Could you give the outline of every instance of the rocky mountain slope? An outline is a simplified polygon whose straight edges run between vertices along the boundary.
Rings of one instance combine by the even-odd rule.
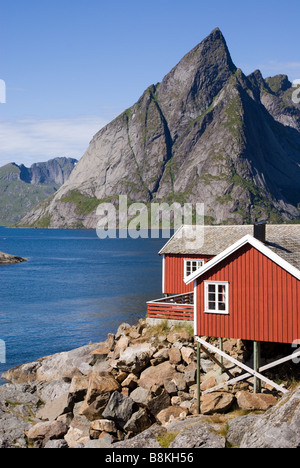
[[[21,365],[6,372],[3,377],[10,382],[0,387],[0,448],[112,448],[116,450],[123,448],[220,448],[233,447],[295,448],[299,446],[299,426],[300,394],[299,387],[294,387],[282,398],[269,386],[264,386],[261,394],[253,395],[253,379],[237,383],[222,390],[206,393],[218,383],[227,381],[230,375],[238,375],[243,371],[225,360],[222,375],[219,365],[210,360],[205,353],[201,353],[201,415],[197,415],[196,393],[196,346],[194,338],[187,327],[152,327],[141,320],[136,326],[121,324],[115,334],[109,334],[106,341],[40,359],[35,362]],[[244,362],[252,358],[246,344],[235,340],[224,340],[224,350]],[[283,366],[275,377],[285,380],[287,374],[289,380],[297,379],[297,364],[291,364],[284,370]]]
[[[15,223],[32,210],[32,208],[56,192],[60,186],[66,182],[75,166],[77,160],[69,158],[56,158],[47,162],[33,164],[29,169],[23,165],[18,166],[14,163],[8,164],[0,168],[0,225],[10,225]]]
[[[101,201],[112,201],[117,204],[118,194],[126,194],[130,201],[147,202],[157,201],[174,202],[201,202],[205,204],[206,221],[214,223],[250,223],[257,219],[268,219],[270,223],[299,218],[300,186],[300,106],[292,101],[292,86],[287,77],[282,75],[264,79],[258,70],[247,77],[234,64],[221,31],[217,28],[181,60],[159,84],[150,86],[136,103],[95,135],[89,147],[70,177],[53,198],[40,206],[26,217],[21,223],[33,226],[46,220],[50,227],[69,227],[76,226],[95,227],[97,223],[96,208]]]

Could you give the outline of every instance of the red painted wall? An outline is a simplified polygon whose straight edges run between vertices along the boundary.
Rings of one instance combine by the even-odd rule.
[[[172,295],[190,293],[188,292],[193,292],[194,289],[193,284],[187,285],[184,282],[184,259],[204,259],[206,262],[212,258],[212,256],[194,255],[165,255],[165,270],[164,293],[167,294]]]
[[[291,343],[295,340],[300,339],[300,281],[294,277],[250,245],[246,245],[197,280],[197,335],[202,336],[223,337],[256,341],[264,341],[286,343]],[[229,281],[229,315],[211,314],[204,313],[204,280],[213,281]]]

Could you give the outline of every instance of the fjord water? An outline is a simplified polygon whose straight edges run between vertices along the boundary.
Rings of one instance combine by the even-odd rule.
[[[108,332],[114,333],[123,320],[133,325],[140,318],[145,317],[147,300],[161,297],[161,260],[157,253],[166,241],[162,239],[113,239],[99,240],[95,231],[77,230],[6,229],[0,227],[0,251],[28,258],[27,262],[15,265],[0,266],[0,339],[5,341],[6,349],[6,364],[0,363],[0,373],[19,364],[30,362],[48,355],[70,350],[94,342],[105,341]]]

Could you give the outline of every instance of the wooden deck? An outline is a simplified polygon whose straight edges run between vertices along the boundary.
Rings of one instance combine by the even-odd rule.
[[[194,293],[188,293],[159,299],[147,303],[147,318],[163,319],[168,320],[179,320],[194,321]]]

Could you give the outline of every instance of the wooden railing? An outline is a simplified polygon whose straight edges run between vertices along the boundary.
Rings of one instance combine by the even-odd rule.
[[[194,293],[188,293],[164,298],[151,301],[147,303],[147,317],[152,318],[170,320],[179,320],[194,321]]]

